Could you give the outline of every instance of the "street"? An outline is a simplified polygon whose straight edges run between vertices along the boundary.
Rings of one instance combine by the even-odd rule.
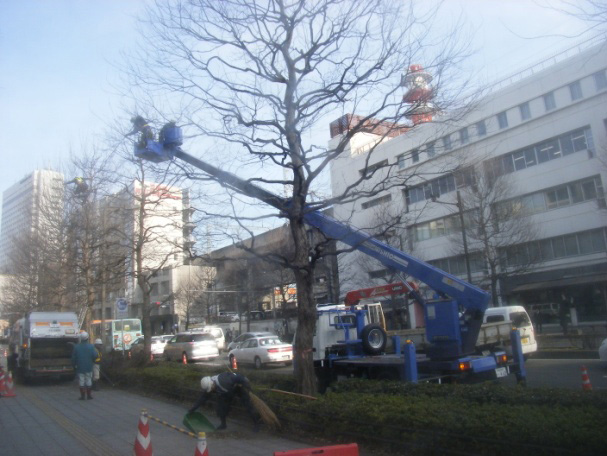
[[[607,389],[607,363],[596,359],[537,359],[531,358],[526,362],[527,374],[527,386],[534,388],[539,387],[562,388],[577,390],[581,389],[582,382],[581,365],[586,367],[593,389]],[[293,374],[293,366],[287,367],[280,365],[263,368],[265,371],[287,375]],[[212,361],[196,363],[202,365],[227,366],[227,361],[224,354],[218,358]],[[500,382],[507,385],[515,385],[516,378],[512,375]],[[252,369],[252,366],[239,366],[240,370]]]

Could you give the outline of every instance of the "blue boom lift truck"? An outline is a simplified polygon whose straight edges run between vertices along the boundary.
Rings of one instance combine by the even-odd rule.
[[[315,368],[322,388],[342,376],[361,376],[371,378],[397,378],[412,382],[427,380],[493,379],[515,374],[519,383],[525,384],[526,373],[519,332],[515,328],[510,333],[513,355],[509,358],[503,350],[477,352],[476,343],[490,295],[477,287],[375,239],[369,235],[337,221],[317,211],[309,211],[304,214],[304,222],[324,233],[327,237],[347,244],[371,256],[387,267],[417,279],[436,292],[437,299],[424,300],[415,290],[411,290],[413,297],[423,305],[428,345],[423,355],[417,354],[413,343],[400,344],[400,340],[394,340],[395,354],[378,353],[385,345],[386,332],[369,322],[368,310],[360,306],[352,306],[346,309],[318,310],[319,315],[323,312],[335,312],[331,325],[344,332],[344,338],[335,346],[315,356]],[[181,128],[170,122],[162,128],[158,141],[142,135],[142,140],[135,145],[135,156],[142,159],[160,162],[177,158],[201,170],[226,185],[258,199],[278,209],[288,207],[289,201],[251,183],[189,155],[182,150],[183,138]]]

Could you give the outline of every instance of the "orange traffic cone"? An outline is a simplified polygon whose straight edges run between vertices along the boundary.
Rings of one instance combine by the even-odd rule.
[[[5,392],[2,397],[16,397],[16,395],[14,391],[13,379],[12,378],[12,374],[9,370],[8,375],[8,377],[5,382]]]
[[[198,436],[197,444],[194,456],[209,456],[206,439],[206,435],[204,432],[200,432],[199,431]]]
[[[142,410],[138,426],[138,431],[134,445],[134,456],[153,456],[153,452],[150,435],[148,418],[146,410]]]
[[[233,370],[237,370],[238,369],[236,357],[234,356],[232,356],[231,359],[231,367]]]
[[[0,366],[0,396],[4,396],[6,393],[5,378],[5,374],[3,370],[2,366]]]
[[[587,371],[586,366],[582,365],[581,367],[582,375],[582,387],[584,391],[592,391],[592,387]]]

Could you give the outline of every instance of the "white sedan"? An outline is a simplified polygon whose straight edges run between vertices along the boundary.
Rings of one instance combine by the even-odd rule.
[[[600,360],[607,362],[607,339],[604,339],[601,344],[598,351]]]
[[[284,343],[276,336],[257,336],[249,339],[230,351],[228,355],[231,365],[234,357],[238,363],[247,364],[253,364],[258,370],[264,365],[274,363],[284,363],[288,365],[292,363],[293,357],[293,353],[292,344]]]

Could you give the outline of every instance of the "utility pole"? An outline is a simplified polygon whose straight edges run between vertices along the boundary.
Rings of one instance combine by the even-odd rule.
[[[463,244],[467,275],[467,279],[469,283],[472,283],[470,262],[467,241],[466,230],[464,221],[463,208],[460,191],[459,190],[456,192],[457,196],[457,204],[460,220],[462,235]]]

